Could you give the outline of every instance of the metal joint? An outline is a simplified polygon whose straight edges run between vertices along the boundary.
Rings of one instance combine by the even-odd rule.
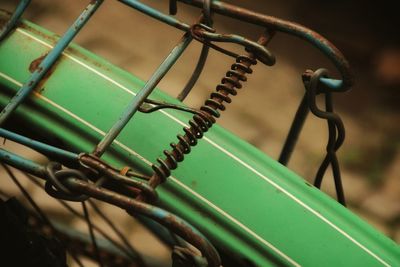
[[[50,195],[56,198],[72,201],[81,202],[86,200],[90,197],[82,194],[76,194],[67,187],[63,182],[66,179],[73,177],[84,181],[88,181],[88,178],[80,171],[72,169],[61,169],[61,164],[54,162],[50,162],[46,167],[47,180],[45,184],[45,191]]]
[[[201,42],[227,55],[237,58],[238,56],[237,54],[215,45],[210,42],[220,42],[235,43],[240,45],[244,47],[247,52],[252,52],[257,60],[269,66],[274,65],[276,60],[274,56],[265,46],[239,35],[233,34],[222,34],[216,33],[216,30],[204,24],[200,23],[195,23],[190,28],[190,32],[193,38],[200,42]]]
[[[134,177],[135,173],[133,171],[124,169],[120,170],[103,161],[99,158],[95,156],[90,154],[83,153],[79,155],[79,161],[81,165],[85,167],[95,171],[99,176],[103,176],[105,179],[109,179],[124,185],[134,190],[130,190],[134,195],[138,195],[142,193],[146,196],[146,200],[150,202],[154,202],[158,199],[158,195],[154,188],[150,187],[145,181],[138,179]],[[139,178],[148,178],[145,180],[149,180],[151,178],[143,177],[143,175]],[[97,181],[103,182],[102,179]],[[125,175],[121,173],[127,173]]]

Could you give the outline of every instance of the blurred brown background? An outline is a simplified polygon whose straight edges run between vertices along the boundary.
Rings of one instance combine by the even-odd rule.
[[[336,110],[343,118],[347,132],[346,141],[339,154],[345,191],[350,208],[395,240],[400,243],[400,63],[400,36],[398,31],[400,24],[396,11],[395,2],[387,1],[300,1],[296,0],[282,1],[254,1],[226,1],[263,13],[298,22],[320,33],[334,43],[350,61],[356,77],[356,84],[351,92],[334,95]],[[246,84],[221,118],[220,124],[237,134],[273,157],[278,156],[295,111],[304,91],[301,81],[301,74],[306,69],[328,68],[335,74],[333,67],[319,51],[300,40],[283,34],[277,34],[268,48],[277,56],[276,66],[268,67],[258,64]],[[148,79],[183,33],[124,6],[116,1],[107,0],[76,39],[77,43],[136,75],[144,80]],[[311,182],[323,157],[327,138],[326,122],[309,116],[295,154],[289,166]],[[24,17],[61,35],[68,25],[77,17],[88,1],[34,0]],[[187,101],[189,105],[199,106],[219,81],[232,63],[232,59],[212,50],[205,70]],[[178,94],[193,70],[201,46],[197,43],[192,45],[159,86],[174,96]],[[215,15],[215,27],[219,33],[237,33],[255,40],[262,29]],[[177,17],[189,23],[194,22],[199,14],[199,10],[179,3]],[[142,1],[160,10],[168,13],[168,1]],[[329,171],[323,186],[325,191],[334,195],[331,176]],[[13,0],[2,0],[0,7],[11,10],[17,1]],[[236,46],[226,46],[240,51]]]

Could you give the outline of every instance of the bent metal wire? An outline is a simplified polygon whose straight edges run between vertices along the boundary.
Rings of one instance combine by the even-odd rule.
[[[198,231],[183,220],[169,212],[147,203],[155,203],[157,199],[156,187],[165,180],[191,150],[216,121],[237,92],[252,72],[251,66],[259,62],[271,66],[275,64],[275,57],[266,47],[276,34],[280,32],[296,36],[312,44],[331,60],[341,75],[340,79],[329,78],[326,70],[307,71],[302,75],[306,90],[279,158],[280,163],[287,165],[306,117],[310,110],[317,117],[328,120],[329,136],[326,156],[316,176],[315,185],[320,187],[326,169],[331,163],[339,202],[345,204],[336,152],[343,142],[344,136],[344,127],[339,117],[333,112],[332,93],[347,91],[353,83],[353,78],[347,61],[335,46],[318,34],[300,25],[240,8],[220,1],[180,0],[180,2],[202,8],[203,12],[198,22],[191,25],[163,13],[135,0],[118,0],[122,3],[184,32],[182,38],[135,97],[130,102],[124,112],[90,154],[77,154],[33,140],[1,128],[0,136],[17,142],[41,152],[59,163],[50,162],[46,167],[7,151],[0,149],[0,161],[42,178],[46,179],[46,191],[52,196],[73,201],[84,201],[91,197],[119,206],[133,215],[141,214],[163,225],[200,250],[210,266],[220,266],[221,262],[218,253],[211,243]],[[170,145],[172,149],[163,151],[166,159],[158,158],[157,163],[152,166],[154,173],[150,176],[134,172],[127,168],[119,170],[99,159],[137,111],[148,113],[162,108],[172,108],[195,114],[189,122],[190,127],[184,127],[184,135],[177,135],[178,142]],[[177,98],[182,101],[188,94],[200,75],[207,57],[208,49],[212,48],[234,58],[235,61],[209,98],[200,109],[194,109],[169,103],[161,103],[147,98],[193,40],[201,42],[203,47],[197,66],[187,84]],[[93,0],[41,61],[28,80],[0,113],[0,126],[4,123],[54,65],[61,54],[100,6],[104,0]],[[235,34],[219,34],[212,27],[211,13],[216,13],[264,27],[264,31],[256,42]],[[0,41],[18,25],[18,21],[31,1],[22,0],[9,20],[0,32]],[[225,42],[234,43],[243,47],[247,53],[240,56],[215,44]],[[325,94],[326,110],[321,110],[316,106],[315,99],[317,94]],[[121,185],[125,194],[112,191],[105,184],[106,180]],[[170,1],[170,14],[177,14],[177,1]],[[62,168],[61,164],[71,166],[75,168]]]

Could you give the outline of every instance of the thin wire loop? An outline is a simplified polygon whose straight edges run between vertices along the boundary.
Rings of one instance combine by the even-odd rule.
[[[79,194],[75,194],[64,185],[61,181],[69,177],[74,177],[88,182],[88,178],[81,172],[75,169],[61,170],[61,165],[57,163],[51,162],[46,166],[46,173],[48,179],[45,184],[45,191],[50,195],[56,198],[60,198],[66,200],[79,202],[87,200],[90,197],[83,195]]]
[[[319,92],[320,78],[328,76],[328,71],[325,69],[318,69],[311,77],[307,93],[309,107],[311,112],[316,116],[323,119],[326,119],[328,124],[328,130],[329,136],[326,148],[327,153],[317,172],[314,182],[314,185],[318,188],[320,188],[322,183],[323,177],[329,165],[331,165],[334,179],[338,202],[345,206],[346,205],[344,193],[341,178],[340,168],[336,154],[336,152],[344,142],[345,136],[345,131],[343,123],[340,117],[333,112],[333,105],[332,94],[330,91],[324,92],[325,96],[325,111],[318,108],[316,101],[316,97]]]

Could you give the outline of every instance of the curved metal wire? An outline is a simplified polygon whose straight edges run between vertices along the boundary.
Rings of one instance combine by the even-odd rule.
[[[153,188],[164,182],[170,175],[172,170],[178,168],[178,163],[184,161],[184,155],[190,153],[192,147],[197,145],[198,139],[202,138],[205,132],[209,130],[220,116],[220,111],[225,110],[226,103],[231,103],[231,95],[237,95],[236,90],[242,88],[242,82],[247,80],[246,74],[252,73],[251,66],[257,64],[254,53],[249,53],[246,55],[238,56],[235,63],[231,67],[224,78],[221,80],[221,84],[217,85],[216,89],[205,102],[205,104],[199,109],[204,112],[200,114],[195,114],[189,122],[190,127],[183,128],[185,135],[177,135],[178,142],[169,144],[172,149],[163,151],[165,158],[157,158],[157,164],[152,165],[154,173],[149,183]],[[273,36],[266,32],[260,36],[258,43],[265,46]]]
[[[65,182],[68,187],[75,191],[89,195],[92,197],[114,205],[126,210],[130,215],[140,214],[156,221],[176,234],[194,246],[201,251],[203,256],[207,259],[208,266],[213,267],[219,267],[221,264],[221,260],[216,250],[210,242],[197,230],[183,220],[169,212],[157,207],[145,203],[119,194],[109,190],[105,189],[100,190],[94,185],[79,179],[73,178],[68,178]]]
[[[220,1],[214,0],[212,3],[211,8],[212,12],[246,22],[264,27],[277,32],[281,32],[298,37],[308,42],[319,50],[328,57],[338,70],[341,75],[341,80],[326,78],[321,79],[322,83],[329,88],[335,91],[347,91],[354,83],[354,77],[352,72],[351,72],[349,63],[343,55],[332,43],[322,36],[314,31],[297,23],[296,23],[259,13],[253,11]],[[190,5],[196,6],[201,8],[203,4],[203,0],[178,0],[181,2]],[[161,20],[163,18],[156,18]]]
[[[321,186],[323,176],[328,166],[332,166],[339,203],[345,204],[338,162],[335,152],[344,141],[344,129],[342,121],[333,111],[332,97],[330,90],[347,91],[354,81],[347,61],[335,46],[318,34],[298,24],[267,16],[218,1],[204,0],[181,0],[181,2],[201,7],[204,13],[198,24],[190,25],[134,0],[118,0],[121,2],[165,23],[184,31],[185,35],[175,48],[127,108],[125,112],[94,150],[93,154],[100,157],[153,90],[159,81],[169,70],[193,39],[204,43],[194,71],[178,98],[183,101],[198,80],[204,67],[210,47],[236,58],[235,62],[210,97],[189,122],[190,127],[184,129],[185,135],[178,135],[179,142],[171,145],[172,151],[164,151],[165,159],[157,158],[158,164],[153,165],[154,175],[146,182],[126,177],[129,172],[121,173],[109,166],[98,167],[99,162],[82,161],[76,154],[65,151],[3,131],[0,133],[42,151],[59,155],[74,161],[79,161],[102,174],[126,186],[130,186],[139,192],[139,198],[133,199],[100,186],[106,179],[102,177],[97,184],[90,183],[83,172],[76,170],[61,170],[59,165],[52,164],[45,168],[0,149],[0,159],[7,163],[29,171],[48,180],[45,187],[47,192],[54,197],[77,201],[84,201],[90,196],[126,209],[131,215],[140,214],[146,216],[170,229],[200,249],[210,266],[220,266],[220,259],[218,253],[209,241],[199,232],[184,221],[172,214],[157,207],[144,203],[139,200],[156,201],[157,194],[154,188],[168,177],[173,169],[177,168],[178,164],[203,135],[215,122],[225,108],[226,103],[231,103],[231,97],[246,79],[246,75],[252,72],[250,67],[259,61],[267,65],[274,65],[275,57],[265,46],[275,32],[282,32],[302,38],[316,47],[328,57],[340,72],[342,80],[329,79],[325,70],[321,69],[313,73],[306,73],[310,81],[304,101],[308,101],[309,108],[313,114],[328,121],[329,137],[326,156],[317,173],[315,183],[317,187]],[[54,62],[104,0],[93,0],[57,44],[42,61],[26,83],[2,111],[0,115],[0,126],[20,103],[24,100]],[[265,27],[267,34],[262,36],[258,43],[235,34],[218,34],[212,27],[212,12],[235,18]],[[30,1],[22,0],[11,18],[0,33],[0,41],[13,28]],[[240,56],[216,45],[212,42],[228,42],[242,45],[249,55]],[[318,109],[314,98],[321,92],[325,93],[325,110]],[[170,14],[177,14],[177,1],[170,0]],[[87,220],[94,246],[95,242],[91,222]],[[86,207],[82,206],[86,215]],[[153,106],[153,111],[159,108]],[[80,195],[75,192],[85,193]]]
[[[219,267],[221,264],[221,260],[217,251],[214,247],[199,231],[184,220],[173,214],[160,208],[120,194],[105,188],[100,187],[96,184],[89,183],[86,179],[77,179],[82,177],[72,174],[70,177],[66,177],[62,180],[63,184],[73,193],[73,197],[77,194],[88,196],[104,201],[124,209],[133,216],[139,214],[147,217],[159,223],[191,244],[201,251],[203,256],[207,259],[209,266]],[[10,152],[0,149],[0,160],[23,171],[27,172],[42,178],[47,179],[47,174],[45,166],[39,164]]]
[[[194,70],[190,78],[182,90],[177,97],[178,100],[183,101],[187,96],[190,92],[198,80],[204,68],[205,64],[206,63],[209,51],[209,46],[205,44],[203,44],[198,61]],[[212,18],[211,5],[211,1],[213,0],[204,0],[203,9],[202,11],[203,13],[202,19],[207,26],[212,27],[213,22]]]
[[[319,69],[312,75],[307,92],[308,102],[310,110],[317,117],[327,120],[328,124],[329,139],[326,148],[327,153],[321,165],[320,166],[316,175],[314,185],[319,188],[321,187],[323,177],[329,165],[331,165],[334,179],[338,202],[345,206],[345,198],[341,178],[340,170],[336,152],[344,142],[345,136],[345,129],[341,118],[333,112],[333,102],[331,92],[325,92],[325,110],[319,109],[316,103],[316,97],[320,84],[320,77],[327,77],[328,73],[327,69]]]
[[[117,249],[126,257],[132,261],[139,262],[141,266],[144,266],[144,263],[137,251],[125,240],[122,240],[120,234],[116,233],[124,244],[124,246],[120,244],[110,236],[97,225],[93,222],[92,225],[93,229],[112,244]],[[74,208],[65,201],[61,199],[55,198],[67,211],[71,213],[72,216],[76,216],[78,219],[85,220],[84,215],[75,210]],[[27,173],[23,173],[33,184],[43,190],[43,185],[39,182],[37,178],[35,178]],[[89,199],[89,202],[92,206],[93,201]],[[93,209],[96,211],[97,206]],[[110,228],[115,229],[115,226]],[[105,216],[100,216],[103,218]]]

